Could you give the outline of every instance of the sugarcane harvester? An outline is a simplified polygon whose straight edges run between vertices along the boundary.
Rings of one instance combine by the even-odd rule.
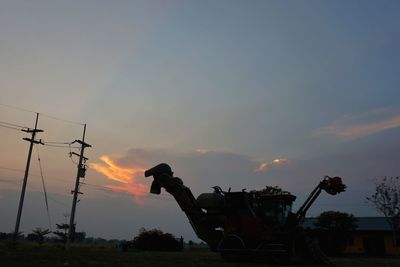
[[[243,190],[238,192],[224,191],[218,186],[213,187],[214,192],[200,194],[196,199],[189,188],[185,186],[180,178],[174,176],[169,164],[162,163],[144,172],[146,177],[152,176],[154,179],[151,185],[150,193],[160,194],[162,187],[174,197],[180,207],[187,216],[193,229],[198,237],[209,245],[210,249],[220,253],[226,260],[246,260],[250,258],[280,262],[300,262],[327,263],[327,258],[315,243],[305,233],[301,226],[307,211],[323,190],[332,195],[344,192],[346,187],[340,177],[333,177],[325,176],[311,193],[305,202],[296,213],[291,211],[292,205],[297,197],[277,187],[268,186],[261,190],[254,190],[247,192]]]

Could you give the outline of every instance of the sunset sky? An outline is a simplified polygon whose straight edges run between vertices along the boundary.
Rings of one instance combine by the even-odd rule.
[[[347,192],[335,197],[322,195],[308,213],[313,217],[326,210],[336,210],[352,213],[356,216],[377,216],[375,209],[365,202],[365,197],[372,194],[375,178],[400,175],[400,1],[223,1],[155,1],[40,1],[1,0],[0,6],[0,130],[2,155],[0,161],[0,233],[14,230],[19,197],[29,144],[22,140],[27,133],[4,127],[4,122],[33,128],[36,111],[40,113],[39,128],[45,131],[37,136],[45,142],[69,142],[82,138],[83,123],[87,124],[86,141],[94,147],[86,149],[89,167],[76,213],[77,230],[86,232],[88,236],[129,239],[136,235],[141,227],[161,229],[187,239],[195,239],[195,235],[185,217],[171,196],[164,192],[158,196],[148,194],[151,179],[143,177],[143,171],[161,162],[167,162],[195,195],[212,191],[211,186],[220,185],[224,190],[261,189],[266,185],[277,185],[297,195],[295,210],[325,175],[341,176],[348,187]],[[37,158],[39,151],[49,202],[52,227],[65,221],[70,213],[77,158],[69,158],[69,147],[35,146],[20,229],[29,234],[34,227],[49,227],[44,201],[40,170]]]

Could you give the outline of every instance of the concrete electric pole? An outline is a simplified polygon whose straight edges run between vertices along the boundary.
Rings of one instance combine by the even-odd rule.
[[[15,227],[13,238],[14,241],[16,241],[18,237],[20,222],[23,206],[28,176],[30,166],[31,156],[34,144],[43,144],[40,139],[39,141],[35,140],[36,134],[36,133],[41,132],[43,132],[43,130],[37,129],[39,114],[40,113],[36,113],[36,117],[35,128],[33,129],[27,128],[29,129],[23,129],[22,131],[29,133],[31,133],[31,138],[24,138],[22,139],[30,142],[29,152],[28,153],[28,157],[25,170],[24,178],[21,192],[19,205],[17,217]]]
[[[89,159],[85,157],[84,156],[84,152],[85,148],[90,147],[92,146],[86,143],[85,142],[86,124],[84,124],[84,127],[83,136],[82,140],[75,140],[74,143],[78,143],[81,145],[80,154],[79,154],[72,152],[72,154],[79,156],[79,161],[77,169],[77,174],[76,178],[75,187],[73,191],[70,192],[73,193],[73,201],[72,205],[70,218],[69,229],[66,246],[67,251],[68,250],[75,233],[75,226],[74,224],[76,207],[78,196],[78,194],[82,194],[83,193],[79,192],[80,178],[84,178],[86,170],[86,167],[85,162]]]

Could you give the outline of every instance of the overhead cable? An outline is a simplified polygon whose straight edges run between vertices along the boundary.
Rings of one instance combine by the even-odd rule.
[[[37,155],[38,159],[39,167],[42,183],[42,185],[44,196],[46,208],[48,220],[50,230],[52,230],[51,227],[51,222],[49,208],[47,196],[47,192],[46,190],[44,178],[43,173],[40,156],[39,154],[39,150],[37,146],[36,147]]]
[[[40,113],[40,115],[56,120],[66,122],[72,124],[80,125],[84,125],[84,123],[74,121],[70,120],[68,120],[60,118],[50,115],[44,113]],[[38,112],[30,110],[23,108],[18,107],[6,104],[0,103],[0,105],[6,107],[17,110],[23,111],[25,112],[37,114]]]

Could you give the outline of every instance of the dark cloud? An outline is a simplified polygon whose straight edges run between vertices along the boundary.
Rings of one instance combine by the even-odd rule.
[[[320,156],[306,159],[292,159],[286,164],[272,167],[263,172],[254,171],[260,166],[260,162],[244,155],[222,152],[205,152],[181,153],[164,151],[137,149],[131,149],[118,160],[128,166],[141,157],[147,166],[151,167],[161,162],[169,163],[177,176],[183,179],[184,183],[191,188],[195,196],[204,192],[210,192],[212,186],[218,185],[227,191],[230,186],[234,190],[249,189],[260,189],[267,185],[276,185],[297,195],[296,208],[301,203],[324,176],[341,176],[348,187],[346,192],[338,196],[333,197],[322,194],[321,198],[310,211],[313,216],[326,209],[342,210],[356,214],[371,215],[376,214],[365,202],[365,197],[371,193],[373,189],[372,179],[384,176],[396,176],[399,164],[396,156],[400,151],[400,146],[392,145],[399,131],[391,131],[376,135],[345,144],[339,145],[334,149]]]
[[[364,137],[346,144],[342,144],[320,156],[306,159],[290,159],[289,163],[272,167],[263,172],[257,172],[261,162],[245,155],[213,151],[198,151],[183,153],[164,150],[131,149],[117,156],[111,156],[116,163],[127,168],[139,165],[146,169],[162,162],[170,164],[176,176],[180,177],[196,196],[204,192],[211,192],[214,185],[218,185],[227,190],[230,186],[233,190],[252,189],[260,189],[267,185],[277,185],[297,195],[294,209],[297,209],[311,191],[325,175],[341,176],[347,186],[347,191],[337,196],[333,196],[323,193],[310,210],[308,215],[315,216],[326,210],[338,210],[352,213],[358,216],[373,216],[377,214],[373,207],[366,203],[365,198],[373,192],[373,179],[385,176],[394,176],[398,175],[400,145],[395,142],[399,135],[399,130],[392,130],[381,134]],[[195,235],[189,224],[187,219],[172,197],[163,191],[161,195],[146,195],[139,197],[133,197],[126,193],[113,191],[98,185],[94,187],[88,184],[78,206],[77,218],[78,230],[86,231],[89,235],[110,238],[132,238],[141,227],[162,229],[178,236],[182,235],[187,239],[194,239]],[[21,228],[26,232],[38,226],[46,227],[47,223],[42,192],[27,192]],[[18,204],[19,192],[11,190],[1,190],[0,213],[6,216],[1,216],[0,231],[10,231],[14,225],[16,210]],[[54,224],[64,221],[63,214],[70,212],[71,196],[58,195],[50,192],[50,207]],[[152,179],[139,175],[137,179],[149,187]],[[103,194],[92,194],[92,190],[101,191]]]
[[[130,149],[125,155],[117,157],[116,161],[122,165],[127,166],[136,166],[140,161],[140,166],[146,166],[146,169],[163,162],[169,164],[173,170],[176,176],[180,177],[186,185],[190,186],[193,192],[197,194],[201,193],[205,191],[210,191],[212,186],[218,185],[227,190],[230,187],[236,190],[240,190],[244,188],[250,189],[256,187],[259,183],[262,176],[254,171],[259,167],[260,162],[252,159],[246,156],[233,153],[212,151],[204,152],[181,153],[161,150]]]

